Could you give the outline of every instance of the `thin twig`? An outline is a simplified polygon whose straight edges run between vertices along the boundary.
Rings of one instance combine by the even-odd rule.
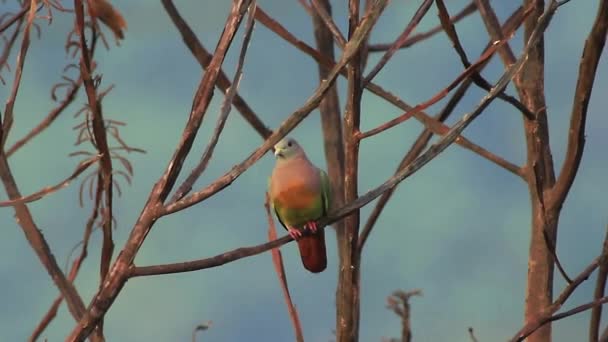
[[[280,283],[284,299],[287,305],[288,313],[294,329],[296,340],[298,342],[303,342],[304,340],[301,324],[297,310],[291,298],[284,267],[283,260],[280,249],[276,248],[271,250],[273,264]],[[268,237],[269,241],[277,240],[277,234],[270,208],[268,194],[266,194],[265,207],[269,226],[268,231]]]
[[[402,44],[399,47],[399,49],[409,48],[415,44],[423,41],[439,33],[443,30],[441,25],[438,25],[427,31],[412,35]],[[473,13],[477,10],[476,4],[472,1],[454,16],[450,18],[450,22],[454,24],[458,22]],[[372,53],[375,52],[381,52],[386,51],[390,49],[393,43],[389,43],[385,44],[369,44],[368,48],[368,52]]]
[[[205,48],[192,30],[179,13],[172,0],[161,0],[162,3],[167,13],[176,27],[179,31],[185,44],[203,69],[208,69],[212,56]],[[250,107],[247,103],[237,92],[234,96],[233,100],[233,104],[246,121],[252,126],[261,137],[267,138],[272,132],[261,120],[255,112]],[[220,69],[216,86],[225,94],[231,88],[231,84],[224,71]]]
[[[80,79],[79,81],[72,86],[60,104],[56,107],[36,126],[22,138],[16,141],[11,147],[7,149],[6,153],[7,157],[9,157],[43,131],[51,125],[55,120],[73,101],[76,97],[78,91],[82,83]]]
[[[29,195],[11,199],[6,201],[0,201],[0,207],[5,207],[18,205],[32,202],[40,199],[61,189],[66,187],[76,178],[90,166],[96,163],[102,156],[96,156],[80,163],[77,166],[70,176],[69,176],[64,180],[57,184],[53,186],[49,186],[42,189]]]
[[[605,296],[605,288],[608,275],[608,225],[602,248],[602,252],[599,259],[599,266],[594,294],[594,300],[597,300]],[[592,309],[590,320],[589,333],[589,341],[598,341],[599,331],[599,326],[601,321],[602,311],[602,306],[597,306]]]
[[[182,198],[190,192],[194,184],[206,169],[211,158],[232,107],[233,99],[237,92],[242,76],[242,69],[244,64],[245,58],[255,23],[254,18],[256,7],[255,0],[252,5],[245,29],[245,34],[243,39],[235,73],[231,86],[226,93],[225,97],[220,109],[220,114],[211,138],[198,164],[191,172],[183,183],[179,186],[171,200],[170,203],[175,202]]]
[[[433,0],[425,0],[420,6],[402,33],[398,37],[394,42],[391,47],[387,50],[380,60],[368,74],[363,81],[363,87],[365,87],[378,73],[386,64],[389,60],[394,54],[404,43],[422,19],[426,14],[430,7],[433,3]]]

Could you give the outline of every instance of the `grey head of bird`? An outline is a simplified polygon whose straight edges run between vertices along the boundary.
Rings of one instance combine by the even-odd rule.
[[[295,139],[289,137],[285,137],[277,143],[274,147],[274,153],[278,161],[287,160],[297,157],[305,157],[305,152]]]

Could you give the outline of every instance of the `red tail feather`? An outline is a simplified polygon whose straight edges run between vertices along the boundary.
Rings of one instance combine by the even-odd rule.
[[[324,229],[320,229],[316,234],[307,236],[301,237],[297,242],[301,256],[301,259],[305,268],[311,272],[316,273],[322,272],[326,268],[327,262],[325,242],[325,233]]]

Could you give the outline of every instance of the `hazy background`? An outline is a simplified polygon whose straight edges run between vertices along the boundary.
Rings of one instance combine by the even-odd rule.
[[[529,199],[525,182],[474,154],[455,145],[403,183],[383,213],[365,249],[362,267],[361,341],[375,341],[400,334],[400,320],[385,308],[385,298],[395,289],[423,288],[424,296],[412,299],[412,329],[416,341],[468,341],[467,327],[473,326],[480,341],[504,341],[522,325],[530,223]],[[116,253],[121,249],[153,185],[166,166],[184,126],[201,71],[158,1],[114,1],[129,23],[125,41],[107,51],[100,45],[96,58],[103,78],[102,87],[115,83],[116,87],[104,101],[104,117],[128,122],[121,134],[129,144],[148,150],[147,155],[131,154],[136,173],[132,187],[121,181],[123,196],[114,200],[117,225],[115,233]],[[176,275],[139,278],[129,281],[106,317],[105,332],[108,341],[188,341],[196,324],[212,319],[213,327],[200,335],[204,341],[291,341],[293,334],[269,252],[212,269]],[[263,205],[265,187],[274,162],[269,154],[221,193],[200,204],[158,221],[135,260],[138,266],[205,258],[234,248],[266,242],[267,225]],[[603,56],[589,108],[586,149],[583,162],[560,219],[558,253],[569,275],[575,275],[599,253],[606,225],[607,116],[608,62]],[[316,63],[260,25],[255,28],[239,93],[272,129],[310,97],[318,82]],[[25,341],[58,293],[15,221],[12,209],[0,210],[0,301],[0,340]],[[582,47],[596,13],[598,1],[578,0],[560,8],[546,34],[546,87],[553,153],[558,170],[564,157],[572,98]],[[41,20],[42,40],[33,39],[25,66],[21,89],[15,107],[15,124],[7,145],[22,137],[54,107],[49,94],[50,86],[59,81],[67,61],[63,42],[72,25],[72,16],[56,12],[52,26]],[[430,98],[463,70],[445,34],[397,53],[375,80],[412,105]],[[82,89],[77,100],[49,129],[9,159],[22,194],[28,194],[61,180],[72,171],[79,160],[66,155],[77,150],[74,113],[87,101]],[[327,341],[333,338],[337,258],[334,231],[327,232],[328,269],[317,276],[304,271],[294,244],[282,248],[291,292],[298,309],[307,341]],[[28,206],[62,266],[71,248],[79,241],[92,203],[78,208],[78,181],[67,188]],[[468,138],[520,165],[526,160],[521,114],[497,100],[464,132]],[[360,187],[361,194],[386,180],[423,126],[412,120],[361,144]],[[262,142],[236,111],[232,112],[209,169],[194,187],[200,189],[244,158]],[[229,1],[176,1],[176,5],[208,50],[214,48],[228,12]],[[314,45],[311,20],[296,1],[260,0],[258,4],[301,39]],[[371,37],[371,42],[391,42],[400,33],[422,1],[391,1]],[[318,111],[313,112],[293,133],[317,165],[325,167]],[[97,288],[101,237],[97,231],[92,238],[91,250],[75,284],[87,304]],[[470,59],[475,60],[488,40],[481,18],[476,13],[457,24],[457,30]],[[367,130],[402,113],[374,95],[366,94],[362,106],[362,129]],[[580,341],[587,337],[588,313],[555,323],[555,341]],[[218,113],[222,95],[217,91],[184,171],[189,172],[206,144]],[[62,341],[75,324],[64,305],[44,335],[50,341]],[[566,308],[591,300],[595,277],[589,280],[567,301]],[[474,107],[484,93],[473,86],[450,123]],[[508,17],[520,1],[492,1],[502,22]],[[346,33],[346,1],[332,1],[337,24]],[[231,78],[242,34],[241,29],[224,65]],[[483,74],[493,83],[504,69],[496,57]],[[417,29],[417,33],[439,24],[434,6]],[[0,98],[7,99],[14,73],[1,71],[8,84],[0,86]],[[469,2],[446,1],[452,15]],[[511,40],[516,54],[520,54],[522,38],[520,33]],[[0,13],[14,9],[14,3],[0,3]],[[372,208],[371,204],[362,211],[363,223]],[[345,81],[339,79],[343,107]],[[435,115],[444,101],[427,111]],[[556,292],[564,285],[557,273]],[[372,65],[380,56],[369,57]],[[14,52],[9,63],[15,66]]]

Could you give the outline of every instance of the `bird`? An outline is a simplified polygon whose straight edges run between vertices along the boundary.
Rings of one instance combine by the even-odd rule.
[[[312,273],[322,272],[327,267],[327,261],[324,229],[318,229],[316,221],[327,214],[330,203],[330,185],[328,176],[324,171],[316,167],[308,158],[305,152],[295,139],[287,137],[279,141],[274,147],[274,152],[276,159],[276,163],[268,182],[268,192],[271,205],[279,221],[288,232],[290,236],[296,240],[304,267]],[[303,235],[303,231],[309,231],[313,234]]]

